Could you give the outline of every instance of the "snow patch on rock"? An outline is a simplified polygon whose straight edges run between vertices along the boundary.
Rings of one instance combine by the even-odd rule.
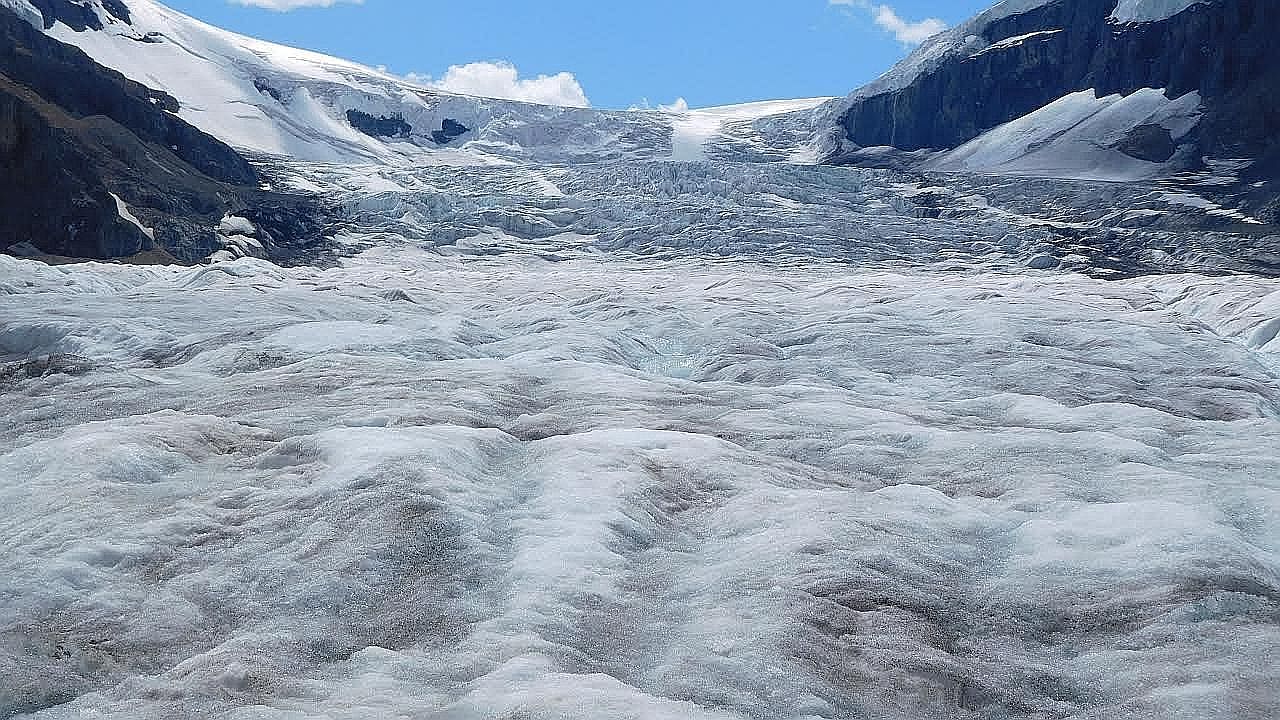
[[[938,155],[924,165],[930,169],[946,171],[975,171],[1119,181],[1149,178],[1168,173],[1171,165],[1134,158],[1114,148],[1130,132],[1144,124],[1166,128],[1175,142],[1187,134],[1199,120],[1200,96],[1195,92],[1170,100],[1162,89],[1143,89],[1127,96],[1115,95],[1099,98],[1093,89],[1070,94],[1034,112],[991,130],[955,149]]]
[[[1174,16],[1195,5],[1208,3],[1215,0],[1120,0],[1110,18],[1122,23],[1149,22],[1163,20]]]
[[[120,218],[135,226],[145,234],[151,240],[155,240],[154,230],[143,225],[141,221],[131,212],[127,205],[119,196],[114,193],[110,193],[116,205],[117,212]]]
[[[254,236],[258,231],[251,221],[243,217],[232,215],[225,215],[218,225],[218,231],[223,234],[228,235],[238,234],[248,236]]]

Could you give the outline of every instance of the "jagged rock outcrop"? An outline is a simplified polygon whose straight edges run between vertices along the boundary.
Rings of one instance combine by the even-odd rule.
[[[79,49],[57,42],[9,10],[0,7],[0,250],[84,258],[115,258],[149,252],[187,262],[197,262],[223,246],[215,226],[227,214],[279,216],[281,206],[305,216],[320,212],[310,200],[274,196],[259,189],[256,170],[233,149],[176,117],[177,101],[95,63]],[[263,233],[275,243],[268,249],[283,253],[319,239],[294,236],[298,217],[277,228],[263,227]],[[79,5],[45,1],[38,6],[42,12],[56,12],[60,22]],[[127,18],[127,9],[120,5],[118,19]],[[255,212],[258,205],[274,208],[271,212]],[[316,222],[300,223],[314,229]]]
[[[441,129],[433,131],[431,134],[434,142],[439,145],[446,145],[470,131],[470,128],[455,120],[450,118],[446,118],[442,120]]]
[[[382,116],[376,116],[354,109],[346,112],[349,124],[359,131],[372,137],[383,138],[407,138],[413,130],[412,126],[405,121],[402,115]]]
[[[93,8],[83,3],[70,0],[28,0],[40,12],[46,29],[51,27],[59,21],[77,31],[89,29],[100,30],[104,27],[102,21]],[[102,0],[101,5],[111,17],[127,24],[131,22],[129,8],[120,0]]]

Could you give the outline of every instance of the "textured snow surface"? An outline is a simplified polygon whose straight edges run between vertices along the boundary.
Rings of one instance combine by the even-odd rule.
[[[706,159],[717,143],[735,135],[730,128],[752,125],[754,121],[776,115],[809,111],[833,98],[815,98],[794,100],[768,101],[690,110],[671,113],[673,131],[671,159],[678,161],[697,161]],[[807,159],[791,157],[787,159]]]
[[[1075,275],[675,260],[656,263],[605,257],[551,262],[526,255],[442,256],[403,246],[374,249],[335,268],[283,270],[250,258],[203,268],[55,267],[0,257],[0,344],[7,421],[0,436],[0,596],[0,716],[38,710],[36,718],[548,718],[997,717],[1268,718],[1279,702],[1272,661],[1280,636],[1280,398],[1274,366],[1280,283],[1186,275],[1108,282]]]
[[[953,267],[1055,267],[1104,276],[1159,272],[1274,272],[1275,237],[1238,235],[1230,232],[1239,219],[1186,184],[1164,185],[1075,182],[1019,177],[949,175],[934,177],[877,170],[798,165],[666,161],[545,166],[468,167],[282,164],[271,167],[275,186],[310,190],[341,201],[354,231],[342,237],[350,248],[408,241],[445,252],[481,255],[528,253],[552,259],[606,254],[655,258],[754,258],[778,264],[895,262]]]

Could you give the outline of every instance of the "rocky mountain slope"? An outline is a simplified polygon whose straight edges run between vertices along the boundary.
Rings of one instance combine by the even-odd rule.
[[[0,6],[0,218],[0,247],[17,254],[88,258],[112,258],[149,254],[156,259],[198,260],[230,246],[242,253],[286,257],[319,236],[320,213],[313,201],[261,191],[257,171],[233,149],[174,116],[178,101],[165,93],[153,90],[95,63],[79,49],[53,40],[14,12]],[[52,19],[77,18],[71,5],[44,4]],[[228,234],[222,219],[243,216],[244,222],[231,222],[240,232]]]
[[[1163,177],[1182,171],[1211,171],[1256,206],[1265,204],[1270,184],[1280,144],[1280,50],[1270,38],[1280,23],[1280,6],[1269,0],[1121,0],[1007,0],[964,24],[935,37],[881,79],[820,111],[832,132],[826,138],[826,157],[838,163],[1123,180]]]

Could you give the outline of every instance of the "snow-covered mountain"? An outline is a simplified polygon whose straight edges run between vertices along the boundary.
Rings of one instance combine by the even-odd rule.
[[[367,163],[381,166],[547,164],[633,160],[699,160],[711,156],[714,148],[777,160],[808,159],[801,144],[771,145],[750,126],[753,119],[816,106],[830,98],[754,103],[732,107],[674,111],[612,111],[557,107],[442,93],[349,61],[251,39],[215,28],[149,0],[0,0],[5,23],[25,23],[44,32],[49,41],[14,56],[38,60],[65,53],[59,44],[88,55],[76,65],[83,82],[62,82],[67,88],[121,82],[117,72],[157,98],[151,122],[198,129],[230,145],[269,175],[283,162]],[[154,251],[187,262],[247,254],[285,259],[297,254],[285,247],[314,244],[329,215],[305,185],[289,188],[294,197],[273,194],[270,185],[260,189],[244,158],[234,158],[247,171],[247,189],[216,188],[217,199],[252,195],[251,201],[213,200],[174,202],[144,188],[165,185],[164,179],[138,185],[139,178],[156,167],[125,163],[114,177],[88,180],[93,197],[64,208],[42,205],[15,191],[8,194],[9,219],[0,230],[0,247],[17,254],[107,258]],[[16,190],[29,189],[43,199],[72,198],[73,192],[47,192],[54,184],[20,182],[31,174],[16,160],[7,175]],[[79,121],[123,102],[100,91],[84,93],[97,101],[65,109]],[[187,139],[170,138],[159,154],[198,155],[204,151],[195,134]],[[113,154],[95,146],[77,156],[81,167],[116,167]],[[253,217],[245,234],[223,231],[219,217]],[[47,62],[42,70],[27,69],[35,77],[57,77]],[[30,157],[59,155],[24,147]],[[57,176],[66,161],[57,159],[50,170]]]
[[[232,145],[251,152],[303,160],[464,164],[492,162],[564,162],[638,159],[816,160],[937,170],[1012,173],[1091,179],[1132,180],[1206,168],[1204,160],[1260,160],[1260,168],[1241,177],[1251,182],[1268,182],[1280,129],[1268,99],[1280,91],[1280,59],[1266,37],[1278,10],[1265,0],[1008,0],[932,39],[879,80],[812,111],[818,100],[785,105],[759,104],[715,112],[678,113],[564,108],[448,94],[351,62],[248,38],[202,23],[150,0],[2,0],[40,22],[51,36],[81,48],[98,62],[178,99],[180,117]]]
[[[613,111],[547,106],[442,93],[378,70],[336,58],[248,38],[207,25],[150,0],[2,0],[43,25],[50,36],[81,48],[98,62],[178,99],[181,118],[238,148],[256,153],[312,161],[420,162],[468,164],[511,161],[567,162],[690,156],[688,137],[702,139],[719,125],[701,116],[688,123],[688,113]],[[760,103],[730,115],[768,115],[780,108]],[[677,123],[685,132],[673,142]]]
[[[52,38],[75,46],[99,62],[173,99],[175,115],[256,159],[266,174],[292,175],[291,192],[315,194],[305,175],[285,170],[290,162],[360,163],[379,168],[516,164],[532,168],[608,161],[827,162],[932,172],[993,173],[1094,180],[1155,180],[1181,173],[1198,185],[1187,202],[1222,217],[1271,220],[1275,214],[1276,116],[1268,98],[1279,62],[1265,63],[1272,46],[1260,40],[1276,9],[1255,0],[1041,0],[1008,0],[929,41],[886,75],[845,98],[772,102],[681,112],[563,108],[442,93],[355,63],[240,36],[199,22],[152,0],[0,0]],[[251,245],[231,243],[228,253],[257,252]],[[418,199],[402,197],[390,205],[417,205]],[[201,242],[179,257],[210,249]]]
[[[819,105],[825,98],[681,112],[615,112],[545,106],[439,93],[358,64],[227,33],[148,0],[0,0],[0,22],[6,38],[0,73],[34,98],[10,97],[27,111],[4,127],[4,220],[0,225],[0,248],[14,254],[54,257],[150,257],[188,262],[247,254],[288,261],[318,243],[330,217],[326,203],[306,186],[276,189],[260,183],[246,156],[269,176],[281,161],[363,163],[392,166],[591,162],[631,159],[700,159],[730,123],[748,133],[737,142],[750,149],[756,141],[744,124],[757,116]],[[116,140],[104,144],[94,127],[109,117]],[[212,158],[239,171],[229,174],[200,164]],[[135,164],[126,158],[149,154],[156,162]]]
[[[1280,4],[1263,0],[1007,0],[963,24],[934,37],[882,78],[819,110],[817,124],[831,129],[822,139],[825,155],[838,162],[903,166],[946,171],[975,171],[1121,180],[1167,176],[1180,171],[1206,169],[1206,161],[1245,161],[1259,165],[1236,179],[1270,183],[1280,143],[1280,122],[1274,98],[1280,95],[1280,50],[1270,37],[1280,21]]]

